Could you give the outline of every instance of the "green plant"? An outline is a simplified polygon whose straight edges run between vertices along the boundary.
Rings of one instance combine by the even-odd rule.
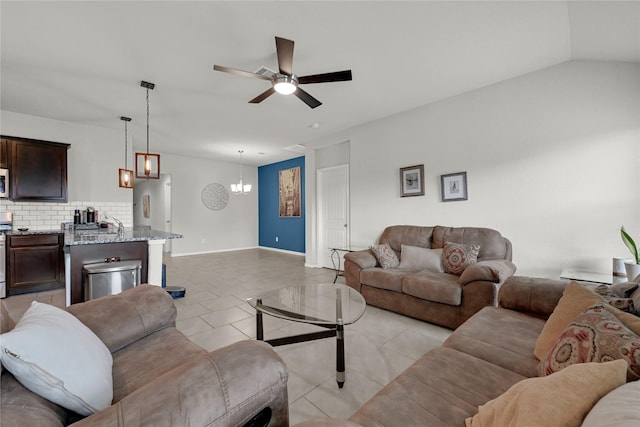
[[[640,254],[636,245],[634,241],[629,234],[625,231],[624,226],[622,226],[621,229],[621,236],[624,243],[633,255],[636,264],[640,264]]]

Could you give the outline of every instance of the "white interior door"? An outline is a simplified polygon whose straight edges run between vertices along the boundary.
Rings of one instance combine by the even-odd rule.
[[[347,248],[350,242],[349,223],[349,165],[342,165],[323,169],[317,170],[319,219],[318,242],[318,259],[323,267],[333,268],[329,248]],[[344,255],[343,251],[340,256]]]

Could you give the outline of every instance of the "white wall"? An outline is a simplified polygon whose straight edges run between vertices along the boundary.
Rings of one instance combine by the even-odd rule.
[[[253,185],[252,192],[245,196],[229,195],[229,202],[225,208],[219,211],[214,211],[205,207],[201,200],[201,192],[206,185],[212,183],[220,183],[229,190],[229,185],[239,179],[239,169],[238,164],[205,160],[173,155],[163,154],[162,159],[162,173],[171,174],[171,187],[173,232],[184,235],[183,239],[174,240],[172,250],[174,256],[254,247],[258,247],[258,210],[257,197],[258,191],[257,168],[243,165],[243,177],[245,182]]]
[[[375,241],[385,226],[395,224],[495,227],[512,241],[518,274],[557,278],[564,266],[610,273],[612,256],[629,256],[618,234],[622,224],[640,241],[640,65],[626,63],[568,62],[349,130],[314,143],[318,145],[349,140],[351,151],[351,242],[355,245],[368,245]],[[399,167],[425,164],[426,196],[401,198],[399,194]],[[467,171],[469,201],[442,203],[440,193],[440,174]],[[310,221],[308,235],[313,235],[315,224]],[[308,200],[313,197],[313,188],[307,188]],[[308,263],[314,264],[314,254],[308,254]]]

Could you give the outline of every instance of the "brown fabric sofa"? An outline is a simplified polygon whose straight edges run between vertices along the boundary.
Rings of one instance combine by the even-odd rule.
[[[534,357],[534,347],[547,318],[552,313],[568,282],[559,280],[539,279],[514,276],[505,282],[499,292],[499,307],[485,307],[456,330],[440,347],[428,352],[374,396],[347,420],[325,419],[300,423],[295,427],[356,427],[360,426],[393,427],[399,426],[408,427],[435,427],[464,426],[466,418],[476,414],[479,406],[501,395],[516,383],[526,378],[537,377],[538,360]]]
[[[454,329],[484,307],[495,305],[498,290],[504,281],[515,273],[515,265],[511,262],[512,254],[512,246],[510,241],[502,236],[498,231],[486,228],[394,225],[386,228],[379,239],[379,244],[388,243],[398,256],[402,260],[401,245],[435,249],[442,248],[446,242],[473,244],[479,245],[478,263],[468,267],[460,276],[432,270],[382,269],[378,264],[371,250],[366,250],[348,253],[344,257],[344,268],[346,284],[359,291],[364,297],[368,304]]]
[[[66,308],[98,336],[112,353],[113,361],[112,373],[114,394],[112,406],[83,419],[78,415],[54,404],[26,389],[6,370],[2,371],[0,426],[121,426],[241,426],[247,424],[260,413],[271,413],[271,426],[288,426],[287,372],[284,363],[268,344],[252,340],[243,341],[212,352],[207,352],[194,344],[175,328],[176,310],[173,301],[163,289],[156,286],[142,285],[115,296],[108,296]],[[3,309],[2,333],[13,328],[12,320]]]

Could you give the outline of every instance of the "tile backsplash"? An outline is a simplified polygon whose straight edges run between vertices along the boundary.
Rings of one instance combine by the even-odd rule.
[[[13,212],[13,225],[14,229],[25,227],[34,230],[47,230],[60,229],[63,222],[73,222],[73,218],[75,209],[85,210],[88,206],[95,208],[98,212],[98,220],[103,221],[106,214],[118,218],[127,227],[133,227],[133,204],[125,202],[76,201],[65,203],[25,202],[13,202],[6,199],[0,199],[0,212]]]

